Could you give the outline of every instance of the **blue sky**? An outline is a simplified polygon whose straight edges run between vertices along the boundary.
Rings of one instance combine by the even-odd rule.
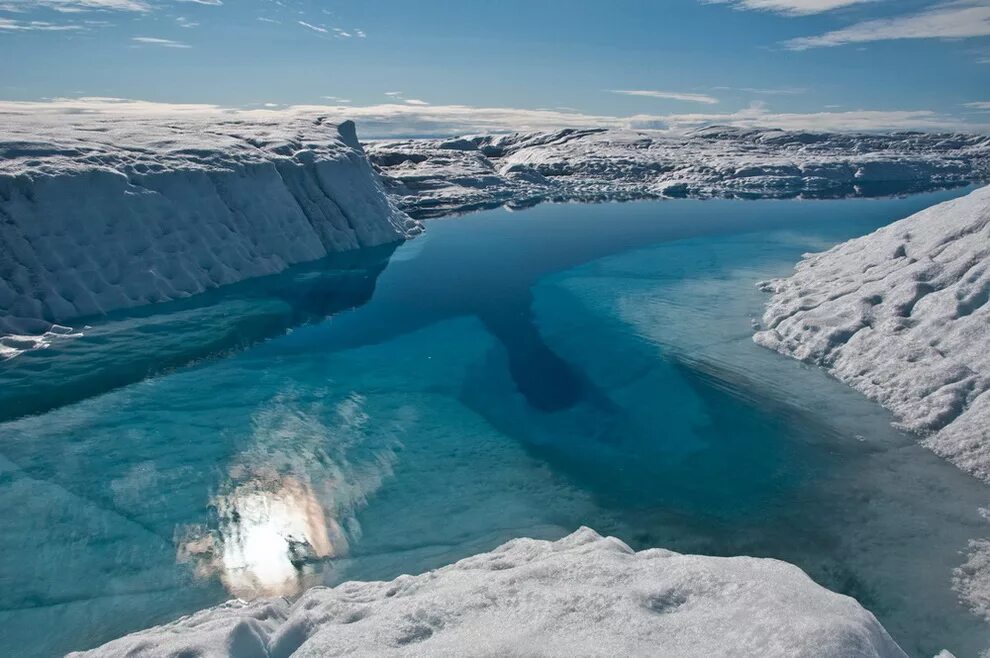
[[[112,97],[171,103],[209,103],[232,108],[322,104],[352,108],[355,115],[402,105],[401,117],[450,114],[443,107],[508,108],[507,123],[540,109],[576,116],[638,119],[637,125],[663,127],[682,123],[747,121],[828,127],[844,121],[855,127],[984,128],[990,123],[990,0],[463,0],[372,0],[345,2],[301,0],[0,0],[0,99],[23,101],[55,98]]]

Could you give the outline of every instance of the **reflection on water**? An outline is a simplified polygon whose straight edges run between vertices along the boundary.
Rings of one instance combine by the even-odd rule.
[[[265,596],[289,596],[318,583],[326,559],[344,556],[348,551],[348,536],[360,534],[355,513],[391,472],[397,438],[388,434],[366,463],[361,464],[349,450],[367,442],[363,436],[370,419],[364,410],[365,398],[355,393],[328,408],[322,401],[300,404],[296,391],[284,391],[254,415],[252,440],[239,456],[235,458],[210,501],[210,522],[185,527],[177,533],[177,562],[192,565],[198,578],[218,577],[230,593],[245,600]]]
[[[265,596],[286,596],[299,593],[315,574],[312,564],[317,560],[336,556],[336,550],[330,538],[331,533],[342,540],[342,534],[334,519],[328,519],[310,483],[270,471],[249,473],[247,481],[219,494],[213,501],[217,516],[217,528],[213,531],[194,532],[179,542],[178,559],[180,563],[193,562],[198,576],[207,578],[218,575],[230,593],[240,598],[249,599]]]
[[[393,244],[360,251],[336,254],[322,260],[290,268],[281,274],[253,279],[216,289],[186,299],[111,313],[105,317],[79,319],[72,324],[86,329],[77,332],[57,326],[43,336],[33,338],[42,349],[26,350],[22,340],[17,359],[5,359],[0,338],[0,421],[43,412],[200,361],[227,355],[305,324],[321,321],[339,312],[362,305],[372,297],[376,281],[397,246]]]

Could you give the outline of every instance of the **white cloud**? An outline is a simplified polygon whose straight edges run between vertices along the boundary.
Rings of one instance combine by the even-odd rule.
[[[321,33],[326,33],[328,32],[327,28],[308,23],[300,20],[298,24],[311,30]]]
[[[978,110],[990,110],[990,101],[982,101],[980,102],[973,102],[965,103],[965,107]]]
[[[800,95],[806,93],[808,89],[795,87],[770,88],[737,87],[723,86],[716,86],[715,90],[735,91],[758,95]]]
[[[151,10],[151,6],[144,0],[10,0],[4,5],[16,9],[28,10],[35,8],[45,8],[67,13],[72,13],[90,10],[108,10],[145,12]]]
[[[586,114],[574,111],[474,107],[461,105],[418,106],[401,103],[352,107],[320,105],[294,106],[278,109],[233,109],[214,105],[172,104],[109,98],[76,98],[37,102],[0,101],[0,114],[60,115],[85,113],[132,114],[163,117],[178,114],[214,114],[228,118],[260,116],[271,118],[289,115],[322,115],[334,121],[354,119],[363,138],[420,135],[437,135],[598,127],[681,131],[713,124],[750,128],[771,128],[832,131],[949,130],[990,133],[990,123],[977,124],[926,110],[859,110],[804,113],[773,113],[760,103],[735,112],[618,116]]]
[[[190,45],[177,41],[162,38],[138,36],[132,38],[132,41],[143,44],[172,48],[187,49],[192,47]]]
[[[611,93],[632,96],[644,97],[707,104],[716,104],[720,101],[713,97],[701,94],[648,90],[609,90]]]
[[[4,18],[0,18],[0,32],[7,31],[76,31],[84,29],[84,26],[71,24],[58,24],[42,21],[22,21]]]
[[[897,17],[866,21],[817,36],[797,38],[785,42],[785,46],[793,50],[805,50],[810,48],[839,46],[844,44],[906,39],[929,39],[934,38],[955,39],[990,36],[990,0],[961,0],[942,4],[921,12]]]
[[[420,106],[428,106],[429,104],[428,102],[418,99],[405,99],[405,103],[409,105]]]
[[[708,4],[731,4],[738,9],[744,9],[770,11],[790,15],[807,15],[821,13],[836,9],[866,2],[871,2],[876,0],[701,0]]]

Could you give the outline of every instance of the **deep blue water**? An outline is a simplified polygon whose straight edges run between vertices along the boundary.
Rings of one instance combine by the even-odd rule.
[[[899,199],[824,201],[687,201],[545,206],[515,213],[499,210],[429,223],[426,235],[402,246],[332,259],[195,298],[85,323],[83,336],[0,363],[0,655],[44,655],[84,648],[238,595],[289,594],[308,584],[384,578],[433,568],[521,535],[556,538],[586,524],[634,545],[712,554],[771,556],[793,561],[827,587],[855,596],[875,613],[910,654],[927,655],[947,647],[962,658],[988,646],[988,628],[957,603],[949,582],[971,538],[988,534],[977,508],[988,503],[987,489],[893,429],[884,411],[818,371],[754,346],[750,335],[765,298],[754,283],[787,273],[801,254],[874,229],[959,192],[944,192]]]

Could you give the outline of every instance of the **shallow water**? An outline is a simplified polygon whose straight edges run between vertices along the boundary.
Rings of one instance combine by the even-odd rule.
[[[540,207],[513,214],[501,210],[431,223],[425,236],[396,249],[335,259],[179,303],[90,322],[83,335],[0,364],[0,583],[0,655],[46,655],[89,646],[237,595],[290,594],[309,584],[394,576],[436,567],[521,535],[556,538],[584,524],[640,547],[661,546],[685,552],[771,556],[793,561],[827,587],[851,594],[872,610],[911,655],[927,655],[946,647],[962,658],[989,646],[990,629],[958,604],[950,588],[953,569],[963,563],[968,539],[990,534],[977,509],[990,503],[987,488],[919,447],[881,409],[819,372],[755,346],[750,339],[764,299],[755,282],[787,273],[801,254],[865,232],[958,193],[939,193],[892,200],[796,201],[688,201]]]

